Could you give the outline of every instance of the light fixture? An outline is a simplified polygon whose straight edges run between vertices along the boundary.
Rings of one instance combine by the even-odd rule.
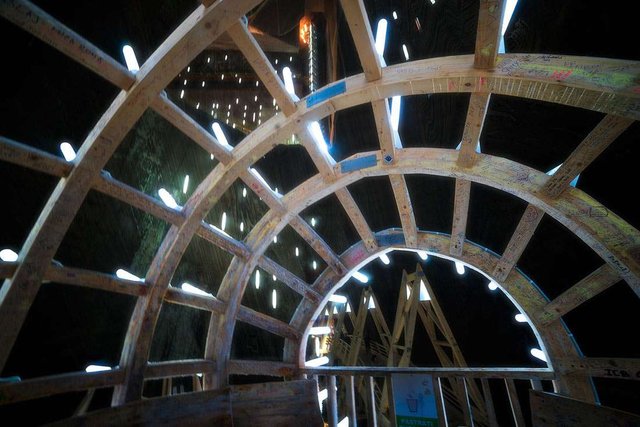
[[[298,257],[299,255],[299,248],[297,247],[295,247],[295,256]]]
[[[213,297],[213,295],[202,290],[186,282],[185,282],[181,284],[181,289],[186,292],[189,293],[196,295],[204,296]]]
[[[312,217],[311,220],[311,226],[314,227],[315,227],[316,223],[316,221],[315,217]]]
[[[222,213],[221,222],[221,230],[223,230],[224,231],[226,227],[226,223],[227,217],[226,212],[224,212]]]
[[[183,99],[185,91],[183,90],[185,89],[181,90],[180,97],[180,99]]]
[[[458,261],[455,261],[455,266],[456,270],[459,275],[463,275],[465,272],[465,268],[463,263]]]
[[[530,351],[531,355],[541,360],[542,361],[547,362],[546,356],[544,352],[541,350],[537,348],[531,348]]]
[[[285,86],[286,89],[289,94],[295,97],[295,90],[291,71],[289,67],[285,67],[282,69],[282,73]]]
[[[322,152],[328,153],[328,146],[325,139],[319,124],[316,120],[308,125],[308,129],[312,137],[319,148]]]
[[[358,271],[357,271],[353,273],[353,277],[357,280],[362,283],[368,283],[369,279],[366,275]]]
[[[390,264],[390,260],[388,256],[384,253],[379,255],[380,260],[386,265],[388,265]]]
[[[315,271],[317,268],[317,262],[314,260],[312,263],[312,269]]]
[[[89,365],[85,368],[85,372],[90,373],[96,372],[107,371],[111,370],[112,368],[108,366],[98,365]]]
[[[240,224],[239,229],[240,227],[240,232],[243,232],[244,230],[244,222],[241,221]]]
[[[276,309],[277,307],[277,291],[274,289],[272,292],[272,305],[273,309]]]
[[[272,280],[275,281],[277,280],[277,278],[275,274],[273,275],[272,276]]]
[[[333,294],[329,297],[329,301],[342,304],[347,302],[347,297],[342,295],[334,294]]]
[[[317,358],[306,361],[305,364],[306,367],[316,367],[325,365],[329,363],[329,359],[326,355],[321,357]]]
[[[116,277],[122,279],[131,281],[144,282],[144,279],[141,278],[123,269],[118,269],[116,272]]]
[[[392,15],[395,21],[396,19],[397,21],[398,16],[396,11],[394,11],[393,10]]]
[[[428,255],[426,251],[417,251],[418,256],[423,260],[427,261],[426,260],[428,259]]]
[[[139,71],[139,65],[135,53],[133,49],[130,45],[124,45],[122,50],[128,70],[135,73],[135,72]]]
[[[173,197],[166,189],[162,188],[158,189],[158,194],[160,198],[166,206],[172,209],[179,209],[179,206]]]
[[[185,175],[184,181],[183,184],[183,194],[186,194],[188,189],[189,181],[189,175]]]
[[[278,239],[277,235],[276,234],[273,238],[273,243],[277,243]]]
[[[403,52],[406,60],[408,61],[409,59],[409,55],[408,50],[406,44],[403,44],[402,47]]]
[[[255,288],[258,289],[260,288],[260,271],[258,270],[256,270],[255,279]]]
[[[5,262],[16,262],[18,259],[18,254],[14,251],[10,249],[6,248],[1,250],[0,251],[0,260],[4,261]]]
[[[66,161],[73,161],[76,157],[76,153],[74,149],[71,145],[71,144],[67,142],[64,142],[60,144],[60,149]]]
[[[498,289],[498,284],[494,281],[490,281],[488,285],[488,288],[492,291],[494,291]]]
[[[526,323],[527,321],[527,320],[523,313],[519,313],[515,315],[515,320],[520,323]]]
[[[387,28],[388,24],[386,19],[380,19],[378,22],[376,32],[375,41],[375,45],[376,51],[382,59],[386,42],[386,38]]]
[[[399,126],[400,112],[402,100],[402,96],[393,96],[391,104],[391,115],[390,119],[392,127],[396,132]]]
[[[314,327],[310,328],[310,335],[326,335],[331,333],[331,328],[328,326],[321,326],[317,327]]]
[[[319,337],[315,337],[314,341],[315,353],[316,357],[319,357],[321,354],[321,346]]]
[[[242,193],[242,197],[245,198],[246,198],[247,194],[247,190],[246,187],[243,187]]]
[[[232,150],[233,148],[228,142],[226,136],[223,131],[219,123],[218,122],[214,122],[211,126],[215,136],[219,143],[229,150]]]

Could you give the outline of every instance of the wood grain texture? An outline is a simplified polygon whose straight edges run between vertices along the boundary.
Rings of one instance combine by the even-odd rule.
[[[477,30],[476,35],[476,41],[474,67],[484,69],[492,69],[494,66],[500,42],[503,16],[505,11],[505,0],[480,0]]]
[[[375,49],[374,44],[374,40],[363,0],[341,0],[340,2],[348,24],[367,81],[374,81],[380,79],[382,74],[382,64],[380,58]]]

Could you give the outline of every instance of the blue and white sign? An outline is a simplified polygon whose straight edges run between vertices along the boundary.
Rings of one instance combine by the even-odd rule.
[[[396,417],[396,422],[398,427],[438,427],[438,418],[436,406],[437,403],[434,391],[433,377],[430,375],[408,374],[394,374],[392,377],[392,385]]]

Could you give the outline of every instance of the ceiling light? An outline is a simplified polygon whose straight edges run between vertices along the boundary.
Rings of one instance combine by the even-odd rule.
[[[400,113],[402,97],[400,96],[393,96],[391,104],[391,117],[390,117],[392,128],[397,132],[399,125]]]
[[[226,223],[227,217],[226,212],[224,212],[222,213],[221,222],[221,229],[224,231],[226,227]]]
[[[520,323],[526,323],[527,321],[527,320],[523,313],[519,313],[515,315],[515,320]]]
[[[246,198],[247,194],[247,190],[246,187],[243,187],[242,194],[243,198]]]
[[[123,269],[118,269],[116,272],[116,277],[122,279],[131,281],[144,282],[144,279],[141,278]]]
[[[186,194],[188,189],[189,181],[189,175],[185,175],[184,181],[183,184],[183,194]]]
[[[329,359],[327,356],[323,356],[318,358],[309,360],[305,362],[305,366],[308,367],[316,367],[328,364],[329,363]]]
[[[375,41],[375,45],[376,51],[381,58],[383,57],[386,40],[387,26],[388,24],[386,19],[380,19],[378,22],[376,32]]]
[[[173,197],[166,189],[162,188],[158,189],[158,194],[160,198],[166,206],[172,209],[179,209],[179,206]]]
[[[314,271],[317,269],[317,262],[314,260],[312,263],[312,267]]]
[[[139,70],[139,65],[135,53],[130,45],[125,45],[122,49],[128,70],[135,73]]]
[[[211,126],[215,136],[219,143],[229,150],[232,150],[233,148],[228,142],[227,138],[220,125],[218,122],[214,122]]]
[[[353,276],[354,278],[362,283],[367,283],[369,280],[369,278],[364,274],[358,271],[357,271],[353,273]]]
[[[255,279],[255,288],[258,289],[260,288],[260,271],[258,270],[256,270]]]
[[[394,12],[393,10],[392,15],[395,21],[396,19],[397,21],[398,16],[395,10]]]
[[[541,360],[542,361],[547,362],[546,356],[544,352],[542,350],[535,348],[531,348],[530,351],[531,355]]]
[[[456,270],[459,275],[463,275],[465,272],[465,268],[463,263],[458,261],[455,261],[455,266]]]
[[[14,251],[10,249],[7,248],[5,249],[0,250],[0,260],[1,260],[5,262],[16,262],[18,259],[18,254]]]
[[[329,297],[329,301],[342,304],[347,302],[347,297],[342,295],[334,294]]]
[[[85,372],[90,373],[95,372],[108,371],[112,369],[111,367],[100,365],[89,365],[85,368]]]
[[[328,146],[326,142],[323,134],[319,124],[316,120],[308,125],[308,129],[317,145],[323,152],[328,153]]]
[[[284,81],[285,87],[288,93],[294,96],[296,95],[291,71],[289,67],[284,67],[282,70],[283,79]]]
[[[274,289],[272,292],[272,305],[273,309],[276,309],[277,307],[277,291]]]
[[[181,284],[181,288],[183,291],[196,295],[204,296],[213,297],[213,295],[202,290],[186,282]]]
[[[493,291],[496,291],[494,290],[498,289],[498,284],[494,281],[490,281],[488,285],[488,288]]]
[[[243,232],[244,230],[244,223],[241,221],[239,228],[240,228],[240,232]]]
[[[379,255],[380,260],[386,265],[388,265],[390,264],[390,260],[388,256],[384,253]]]
[[[71,144],[67,142],[64,142],[60,144],[60,149],[66,161],[73,161],[76,157],[76,153],[74,149],[71,145]]]

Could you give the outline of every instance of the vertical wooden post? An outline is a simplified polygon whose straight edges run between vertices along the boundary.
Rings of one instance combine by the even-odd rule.
[[[367,411],[368,425],[373,427],[377,427],[377,419],[375,399],[375,382],[374,378],[370,376],[367,382]]]
[[[338,421],[337,399],[336,384],[336,375],[329,375],[328,394],[328,419],[330,427],[337,427]]]
[[[393,391],[393,382],[392,375],[390,374],[386,376],[387,392],[388,399],[389,417],[390,425],[394,427],[396,426],[396,418],[395,405]]]
[[[349,427],[357,427],[357,414],[355,402],[354,377],[351,375],[346,378],[347,380],[346,387],[347,403],[349,422]]]
[[[448,423],[446,413],[445,403],[443,394],[442,390],[441,377],[435,377],[434,379],[436,383],[434,383],[434,387],[436,400],[436,405],[440,427],[448,427]]]
[[[474,427],[474,422],[472,410],[471,405],[466,378],[462,377],[461,380],[463,386],[464,396],[464,402],[461,402],[464,411],[463,411],[465,415],[466,421],[470,427]]]
[[[490,427],[497,427],[498,425],[496,417],[495,410],[488,380],[487,378],[482,378],[481,381],[484,396],[485,404],[486,409],[489,422]]]
[[[510,404],[511,405],[512,413],[516,427],[522,427],[526,426],[524,418],[518,398],[516,388],[513,379],[509,379],[505,378],[505,382]]]
[[[530,380],[532,388],[532,389],[536,391],[543,391],[542,380],[532,379]]]

